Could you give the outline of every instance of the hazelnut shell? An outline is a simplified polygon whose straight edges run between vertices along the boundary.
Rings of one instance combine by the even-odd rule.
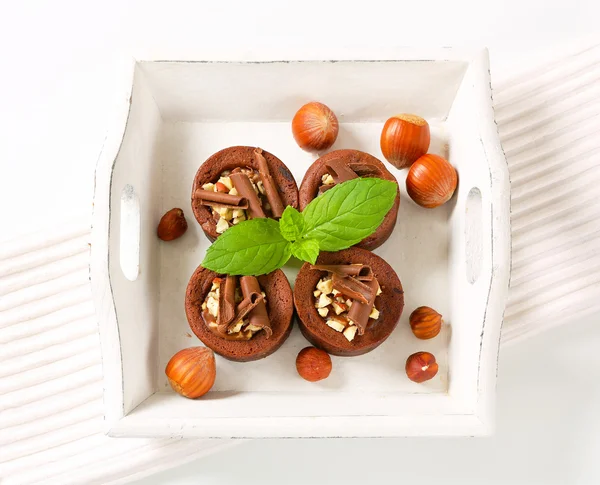
[[[296,366],[298,374],[307,381],[314,382],[327,378],[332,370],[332,362],[330,356],[325,351],[312,347],[306,347],[300,351],[296,359]]]

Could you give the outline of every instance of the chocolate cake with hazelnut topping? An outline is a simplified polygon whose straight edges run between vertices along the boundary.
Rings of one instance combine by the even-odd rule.
[[[315,265],[304,263],[296,279],[294,291],[294,302],[300,322],[300,328],[304,336],[315,346],[333,355],[346,356],[354,356],[366,353],[374,349],[387,339],[398,323],[404,306],[404,294],[400,280],[391,266],[380,257],[368,251],[358,248],[352,248],[334,253],[321,252]]]
[[[315,161],[307,170],[299,190],[299,197],[300,211],[304,209],[312,200],[337,184],[359,177],[375,177],[388,180],[397,183],[395,177],[389,172],[381,161],[367,153],[356,150],[344,149],[330,152]],[[388,239],[394,229],[400,202],[399,191],[395,202],[376,232],[361,241],[356,247],[372,250],[378,247]]]
[[[294,177],[282,161],[270,153],[259,148],[244,146],[234,146],[222,150],[209,157],[198,169],[192,186],[192,207],[194,215],[209,239],[213,241],[230,227],[248,219],[263,217],[279,218],[287,205],[298,208],[298,190]]]
[[[284,274],[280,269],[261,277],[221,275],[200,266],[193,274],[188,284],[185,301],[185,310],[190,327],[197,337],[208,347],[218,354],[230,360],[241,362],[256,360],[266,357],[277,350],[289,336],[292,327],[293,305],[292,290]]]

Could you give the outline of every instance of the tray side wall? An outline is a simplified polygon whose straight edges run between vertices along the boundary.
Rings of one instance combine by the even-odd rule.
[[[464,325],[454,328],[450,354],[450,394],[465,401],[479,416],[484,426],[491,426],[493,422],[493,404],[495,396],[496,373],[501,324],[507,296],[510,263],[509,186],[507,164],[499,141],[492,105],[488,55],[486,50],[471,63],[448,119],[451,132],[468,132],[470,138],[476,137],[477,143],[465,147],[462,137],[450,138],[450,161],[457,157],[468,157],[468,170],[459,172],[458,200],[466,201],[461,211],[453,213],[451,219],[454,229],[451,243],[452,281],[460,282],[459,297],[454,299],[452,315]],[[478,196],[470,199],[470,193]]]
[[[160,114],[143,74],[136,65],[132,96],[132,103],[127,127],[121,148],[113,169],[110,208],[110,254],[115,256],[109,260],[109,270],[121,340],[124,385],[124,409],[126,414],[151,395],[156,389],[158,341],[158,301],[156,297],[160,288],[159,240],[155,233],[161,216],[160,209],[162,192],[161,177],[161,166],[156,156],[161,120]],[[121,266],[122,258],[116,256],[125,251],[131,255],[139,254],[139,275],[132,281],[126,276]],[[139,202],[139,213],[129,213],[131,207],[122,203],[123,199],[130,198],[132,192]],[[138,219],[139,238],[130,233],[132,219]],[[122,220],[129,225],[122,227]]]
[[[152,160],[161,119],[153,99],[134,60],[132,59],[123,66],[124,87],[119,99],[120,103],[118,121],[113,131],[109,132],[96,171],[90,271],[94,301],[99,320],[103,360],[105,416],[107,429],[155,392],[157,340],[156,324],[157,305],[148,296],[158,291],[158,265],[151,262],[157,259],[157,240],[155,234],[157,220],[160,168]],[[130,221],[136,217],[141,228],[139,238],[141,245],[127,252],[131,254],[139,254],[139,273],[133,282],[126,278],[121,267],[120,253],[125,248],[137,243],[137,238],[121,240],[121,217]],[[120,214],[123,208],[122,199],[127,194],[138,198],[141,210],[136,214]]]
[[[476,72],[477,95],[482,99],[478,105],[481,121],[481,139],[490,168],[491,183],[492,253],[492,278],[488,298],[488,303],[480,349],[481,354],[478,384],[478,400],[477,415],[491,434],[494,426],[496,386],[498,367],[498,359],[502,325],[509,290],[511,263],[510,184],[510,180],[507,161],[500,140],[494,113],[489,62],[487,49],[474,66],[478,68]]]
[[[153,94],[165,120],[193,122],[204,121],[252,121],[271,122],[291,120],[298,107],[315,98],[315,92],[334,110],[341,122],[383,121],[400,106],[406,112],[418,112],[427,119],[443,119],[447,116],[468,64],[459,60],[446,60],[442,58],[434,63],[429,60],[363,61],[275,61],[263,63],[247,62],[162,62],[142,63],[141,67],[147,75]]]
[[[121,67],[122,84],[119,88],[113,109],[115,122],[107,133],[96,167],[91,241],[90,248],[90,277],[95,310],[98,320],[102,354],[103,376],[103,391],[105,430],[107,431],[124,416],[123,396],[124,388],[122,361],[122,352],[118,324],[109,273],[109,262],[113,255],[109,252],[111,191],[112,171],[122,145],[130,114],[135,63],[135,59],[127,59]]]

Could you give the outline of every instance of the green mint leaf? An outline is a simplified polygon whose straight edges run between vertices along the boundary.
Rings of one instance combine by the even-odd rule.
[[[291,251],[293,256],[300,260],[309,262],[314,265],[316,261],[319,254],[319,242],[314,239],[301,239],[292,243]]]
[[[300,238],[304,229],[304,219],[302,213],[291,206],[287,206],[284,211],[280,219],[279,224],[280,232],[285,239],[292,242]]]
[[[356,244],[373,233],[379,226],[388,212],[393,206],[398,190],[398,184],[387,180],[375,178],[357,178],[337,185],[311,201],[303,212],[305,226],[304,231],[304,237],[318,240],[320,249],[326,251],[338,251]]]
[[[281,235],[278,222],[268,218],[260,218],[242,222],[226,230],[208,249],[202,265],[206,268],[221,274],[246,275],[252,275],[256,276],[269,273],[283,266],[291,256],[291,243]]]

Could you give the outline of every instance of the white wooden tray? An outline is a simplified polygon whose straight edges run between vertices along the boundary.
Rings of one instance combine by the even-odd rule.
[[[384,59],[366,55],[360,60],[327,60],[326,54],[307,60],[280,61],[276,54],[239,58],[223,56],[181,61],[133,60],[123,97],[122,115],[108,139],[97,169],[91,271],[94,296],[99,313],[104,367],[106,426],[111,436],[292,437],[341,436],[466,435],[489,434],[493,423],[493,404],[500,329],[508,286],[510,237],[508,173],[493,117],[487,53],[444,49],[428,51],[406,49]],[[434,134],[431,151],[447,156],[459,171],[460,185],[452,203],[430,212],[418,207],[403,193],[395,235],[377,251],[393,265],[404,284],[406,309],[397,330],[378,350],[357,358],[335,358],[333,376],[319,384],[310,384],[297,377],[293,358],[307,343],[296,329],[280,351],[260,362],[237,364],[218,358],[218,379],[208,398],[192,402],[176,395],[170,389],[163,372],[167,360],[179,349],[200,343],[190,334],[183,307],[184,288],[209,244],[189,210],[190,186],[198,166],[217,149],[237,144],[261,146],[279,156],[299,180],[314,158],[298,150],[290,133],[290,121],[296,109],[308,99],[319,99],[334,109],[342,124],[335,148],[357,148],[382,158],[377,141],[384,119],[397,112],[416,112],[429,119]],[[438,338],[424,343],[413,337],[406,322],[411,309],[424,304],[438,308],[449,324]],[[433,351],[441,365],[437,378],[424,385],[413,384],[403,375],[406,356],[418,350]],[[161,214],[175,206],[184,208],[191,226],[186,236],[170,244],[161,244],[154,233]],[[394,171],[403,189],[405,173]],[[293,282],[294,267],[286,271]]]
[[[0,406],[5,430],[10,429],[11,441],[3,444],[0,460],[0,474],[8,484],[116,484],[174,466],[241,440],[113,439],[102,435],[102,370],[100,349],[90,292],[79,294],[79,286],[88,282],[89,218],[86,214],[76,221],[52,220],[52,229],[0,244],[0,295],[9,299],[24,288],[33,286],[37,289],[25,299],[12,300],[18,307],[0,310],[0,342],[4,343],[0,357],[6,375],[0,376]],[[495,110],[502,141],[513,145],[505,147],[512,182],[511,209],[524,214],[551,199],[559,209],[567,202],[577,203],[582,194],[594,195],[593,185],[588,185],[566,200],[560,194],[540,193],[538,183],[531,186],[527,183],[535,173],[545,182],[558,180],[575,172],[592,181],[600,177],[600,168],[588,161],[598,149],[597,137],[580,137],[579,124],[563,114],[580,99],[589,103],[597,89],[600,47],[597,46],[494,87]],[[502,329],[502,347],[509,343],[519,342],[555,325],[585,321],[581,316],[600,310],[597,296],[600,281],[597,222],[598,206],[586,206],[570,229],[557,219],[551,221],[554,231],[548,236],[545,225],[526,226],[517,235],[512,224],[513,244],[511,286]],[[586,278],[564,279],[563,265],[555,266],[556,257],[563,261],[587,262]],[[552,135],[558,129],[564,144],[550,153],[544,153],[547,143],[534,143]],[[88,389],[86,402],[72,403],[69,397],[83,385]],[[591,120],[584,110],[578,112],[576,120],[598,126],[600,118],[597,113]],[[531,257],[531,237],[549,247]],[[60,403],[69,423],[56,419],[57,405],[48,405],[48,400]],[[73,282],[53,295],[57,276]],[[72,328],[87,335],[74,339]],[[27,352],[28,367],[23,366],[22,353]],[[524,124],[519,123],[524,112],[529,113]],[[57,361],[70,363],[66,366],[57,366]],[[594,285],[586,284],[589,277],[593,277]],[[524,310],[521,305],[525,300],[530,304]],[[519,195],[515,183],[523,185]]]

